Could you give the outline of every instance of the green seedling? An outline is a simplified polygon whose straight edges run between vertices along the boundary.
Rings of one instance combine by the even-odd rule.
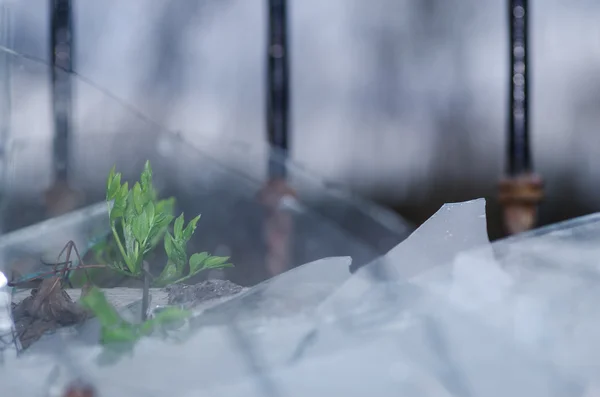
[[[106,199],[108,204],[111,231],[120,254],[120,259],[109,264],[117,272],[139,278],[143,278],[142,262],[163,238],[168,261],[159,276],[153,279],[153,285],[159,287],[184,281],[207,269],[230,267],[229,257],[212,256],[206,252],[193,254],[188,260],[186,246],[195,231],[200,215],[192,219],[184,226],[184,213],[175,219],[173,215],[174,199],[157,200],[157,195],[152,183],[152,168],[147,160],[139,181],[130,190],[127,182],[121,184],[121,174],[115,172],[114,166],[110,171],[107,183]],[[168,230],[174,219],[173,234]]]
[[[106,299],[101,290],[94,289],[80,301],[100,320],[102,328],[102,343],[125,342],[132,342],[151,332],[155,326],[186,317],[189,312],[175,308],[162,311],[150,320],[146,320],[145,315],[148,302],[148,289],[150,285],[160,287],[185,281],[204,270],[234,266],[229,262],[229,257],[213,256],[206,252],[196,253],[188,258],[186,247],[195,231],[200,215],[192,219],[185,225],[183,212],[176,220],[173,215],[174,199],[158,200],[156,191],[152,182],[152,170],[148,160],[139,180],[130,188],[127,182],[121,183],[122,175],[116,172],[114,167],[110,170],[106,187],[106,199],[108,207],[111,233],[114,241],[114,245],[104,242],[96,244],[92,249],[95,258],[107,264],[108,268],[120,274],[144,280],[143,308],[142,321],[140,325],[131,324],[123,320]],[[149,254],[157,247],[162,239],[168,260],[158,277],[154,277],[148,274],[146,260]]]

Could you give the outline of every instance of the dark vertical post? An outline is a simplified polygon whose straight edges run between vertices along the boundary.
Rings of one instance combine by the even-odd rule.
[[[531,171],[531,157],[529,143],[529,111],[528,107],[529,83],[528,77],[529,69],[527,64],[528,54],[527,32],[528,28],[528,13],[527,0],[511,0],[510,5],[510,64],[511,70],[509,126],[508,171],[509,175],[517,175]]]
[[[0,54],[0,169],[0,233],[5,232],[5,227],[4,223],[8,192],[8,171],[10,164],[11,151],[9,147],[10,143],[12,111],[11,61],[12,55],[5,51]],[[0,4],[0,44],[6,48],[12,49],[11,15],[9,6],[5,4]]]
[[[54,125],[54,154],[53,163],[56,180],[66,180],[68,175],[70,133],[72,106],[72,88],[71,81],[73,46],[72,4],[70,0],[50,0],[51,24],[51,40],[52,90]]]
[[[0,158],[1,163],[0,180],[0,233],[4,233],[4,223],[8,182],[7,178],[9,163],[10,150],[8,146],[11,126],[11,70],[11,55],[3,50],[0,56]],[[0,366],[13,359],[21,352],[22,348],[14,322],[10,303],[11,296],[5,275],[0,272],[0,310],[4,311],[0,315],[10,321],[3,321],[0,325]],[[0,44],[7,48],[12,48],[11,15],[9,5],[0,3]],[[0,258],[6,264],[7,256],[3,251]]]
[[[267,131],[268,139],[271,149],[268,167],[269,180],[259,193],[259,199],[266,211],[266,215],[263,230],[267,251],[265,261],[267,272],[271,277],[287,270],[290,265],[290,255],[293,230],[293,220],[291,215],[282,205],[282,199],[289,197],[295,197],[295,192],[287,184],[287,171],[286,164],[289,147],[289,54],[287,39],[287,0],[268,0],[268,26],[267,69]]]
[[[72,189],[69,185],[68,176],[69,170],[72,116],[72,88],[73,52],[74,54],[72,0],[50,0],[51,28],[50,35],[52,98],[54,125],[53,160],[54,182],[45,194],[48,215],[55,216],[68,212],[76,208],[84,199],[82,193]]]
[[[269,173],[271,178],[282,178],[286,177],[285,160],[289,147],[288,135],[289,131],[289,51],[287,43],[287,0],[269,0],[268,60],[267,82],[268,86],[267,107],[267,125],[269,142],[276,151],[276,155],[271,157],[269,165]]]
[[[529,9],[527,0],[508,0],[509,8],[510,56],[510,71],[509,124],[507,177],[500,182],[500,201],[503,206],[505,229],[510,234],[518,233],[534,227],[537,219],[537,208],[543,197],[543,184],[541,178],[533,173],[529,135],[529,98],[528,31]]]

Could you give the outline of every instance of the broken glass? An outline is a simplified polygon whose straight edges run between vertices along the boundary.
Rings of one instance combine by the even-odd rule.
[[[45,194],[53,184],[51,167],[36,167],[32,164],[51,164],[51,125],[44,92],[47,67],[13,54],[15,102],[11,151],[3,159],[3,170],[9,170],[4,181],[3,234],[0,238],[0,326],[1,336],[0,393],[12,396],[63,395],[69,386],[85,384],[106,396],[196,395],[261,396],[352,395],[405,396],[590,396],[598,394],[597,309],[599,215],[584,217],[490,244],[486,235],[484,200],[444,205],[434,216],[403,241],[410,227],[391,213],[335,189],[290,163],[290,190],[279,196],[274,207],[257,200],[267,180],[262,169],[269,155],[267,148],[249,144],[216,142],[168,132],[80,78],[74,79],[79,93],[74,118],[73,156],[69,190],[54,196]],[[99,344],[99,324],[94,317],[76,325],[50,329],[24,349],[17,320],[13,307],[32,295],[35,284],[15,292],[10,285],[14,278],[46,269],[70,239],[85,253],[95,239],[108,233],[104,199],[105,177],[113,163],[130,180],[138,175],[146,158],[152,162],[160,194],[177,198],[178,210],[189,216],[203,214],[189,250],[206,250],[231,257],[236,267],[197,278],[191,285],[150,290],[152,315],[177,305],[191,309],[192,317],[129,344],[112,346]],[[140,285],[122,280],[106,290],[108,299],[124,318],[133,323],[142,313]],[[269,255],[264,221],[275,212],[274,225],[290,232],[285,259]],[[72,301],[77,301],[78,289],[66,289]],[[351,263],[362,264],[350,272]],[[62,206],[52,205],[57,196]]]
[[[348,265],[348,258],[329,258],[294,269],[242,292],[225,302],[200,311],[169,339],[146,338],[138,342],[132,351],[106,359],[104,347],[69,342],[61,335],[42,348],[11,362],[0,376],[7,389],[24,395],[48,387],[49,379],[73,379],[68,363],[77,362],[77,374],[82,374],[104,394],[117,396],[168,393],[172,395],[246,395],[269,396],[324,395],[332,390],[354,396],[369,392],[384,396],[407,395],[487,396],[520,395],[592,395],[596,389],[595,315],[596,307],[594,236],[600,217],[593,216],[567,222],[492,244],[486,244],[484,200],[445,205],[407,240],[351,276],[335,276]],[[307,288],[305,297],[294,295],[298,286],[310,285],[329,279],[329,287]],[[36,381],[22,382],[34,372]]]
[[[102,368],[112,368],[137,350],[107,351],[100,344],[100,325],[96,318],[76,317],[66,320],[59,315],[66,308],[48,303],[36,318],[30,305],[41,295],[40,278],[56,276],[55,266],[64,260],[74,266],[95,266],[94,247],[110,233],[105,196],[106,178],[112,164],[130,181],[138,178],[146,160],[151,162],[159,196],[176,198],[176,214],[184,212],[187,220],[198,214],[202,215],[188,248],[190,252],[207,251],[230,258],[235,267],[204,273],[185,284],[150,290],[150,316],[174,306],[192,309],[193,317],[179,328],[149,337],[147,346],[193,346],[200,328],[221,336],[221,330],[238,321],[258,329],[269,326],[262,313],[269,312],[269,322],[294,321],[312,317],[315,307],[359,267],[373,260],[404,239],[413,227],[396,215],[372,203],[357,198],[321,180],[278,154],[273,154],[263,145],[205,139],[191,134],[170,133],[82,77],[72,77],[76,94],[72,123],[72,143],[68,183],[53,180],[51,118],[47,102],[47,65],[9,51],[13,91],[10,134],[1,162],[7,178],[3,179],[0,248],[0,270],[3,277],[0,287],[0,320],[3,364],[0,370],[0,389],[11,395],[60,395],[71,382],[87,379],[104,395],[87,363]],[[100,278],[108,300],[124,319],[135,324],[143,313],[141,285],[137,280]],[[269,156],[288,165],[287,189],[274,200],[265,191],[271,186],[265,172]],[[58,302],[75,308],[82,289],[65,285],[66,300]],[[233,361],[239,352],[230,351],[230,334],[213,345]],[[167,257],[159,251],[152,259],[150,272],[156,272]],[[82,260],[73,255],[66,261],[60,254],[65,246],[76,247]],[[28,369],[16,378],[11,374],[23,366]],[[242,304],[230,300],[244,295]],[[127,384],[119,391],[131,395]],[[30,371],[41,371],[32,380]]]

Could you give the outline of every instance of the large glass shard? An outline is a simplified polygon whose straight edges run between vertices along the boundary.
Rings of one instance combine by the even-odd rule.
[[[1,268],[10,274],[10,271],[16,272],[21,276],[34,272],[43,270],[42,262],[55,263],[61,251],[69,241],[73,241],[77,247],[80,247],[82,256],[86,252],[87,248],[110,233],[106,202],[102,202],[28,227],[0,236],[0,257],[2,261]]]
[[[68,186],[72,191],[56,193],[51,169],[52,139],[51,119],[46,102],[48,66],[11,53],[14,89],[19,98],[15,103],[12,127],[12,150],[9,156],[2,159],[10,170],[4,190],[6,197],[0,219],[5,232],[32,225],[50,217],[68,201],[75,210],[104,200],[107,173],[114,164],[129,182],[137,179],[146,160],[151,160],[156,185],[162,197],[175,196],[178,210],[190,217],[200,213],[202,217],[192,243],[195,249],[231,256],[237,266],[217,275],[242,285],[253,285],[298,265],[331,256],[352,256],[354,265],[366,264],[403,240],[413,227],[392,212],[354,197],[316,177],[282,156],[270,155],[270,148],[262,142],[246,143],[222,139],[216,140],[200,135],[172,133],[97,88],[90,82],[73,76],[74,92],[73,137]],[[276,215],[258,199],[268,180],[266,174],[268,158],[287,163],[289,174],[287,182],[296,195],[296,205],[283,202]],[[271,218],[276,227],[290,228],[288,254],[277,266],[267,267],[264,262],[267,249],[265,222]]]
[[[104,394],[118,396],[164,393],[176,396],[208,395],[281,396],[320,395],[333,390],[356,396],[369,392],[384,396],[407,395],[486,396],[581,395],[593,389],[597,380],[594,338],[597,333],[595,317],[596,290],[593,279],[578,277],[569,272],[563,285],[555,267],[535,273],[533,269],[549,261],[547,244],[555,245],[558,251],[581,248],[573,236],[586,237],[584,245],[593,241],[600,224],[597,219],[586,224],[565,224],[558,228],[460,252],[447,249],[448,258],[418,274],[373,282],[361,302],[351,294],[321,294],[322,310],[336,300],[342,303],[333,314],[323,310],[295,317],[276,313],[270,320],[247,321],[238,308],[250,303],[250,315],[262,315],[261,310],[251,310],[258,291],[282,292],[312,280],[325,267],[331,270],[329,282],[332,286],[343,280],[347,260],[332,258],[306,265],[253,288],[226,303],[200,315],[196,324],[180,334],[183,343],[151,338],[142,339],[128,354],[114,357],[111,363],[97,361],[106,352],[101,348],[61,343],[59,338],[53,346],[62,346],[61,352],[52,355],[26,354],[0,374],[3,386],[22,395],[43,389],[57,373],[65,374],[72,365]],[[564,267],[584,265],[593,257],[592,245],[589,256],[557,256]],[[474,237],[459,240],[477,247],[483,241]],[[481,212],[472,210],[470,219],[458,219],[463,223],[473,221]],[[368,312],[358,305],[344,304],[344,299],[371,307]],[[463,205],[482,208],[482,201]],[[280,292],[271,296],[286,300]],[[340,289],[347,288],[355,274]],[[477,264],[482,265],[479,274],[475,268]]]
[[[0,256],[1,260],[0,273],[6,282],[0,289],[1,299],[0,308],[3,338],[8,340],[2,348],[11,350],[12,346],[8,346],[9,341],[14,343],[15,350],[20,350],[23,343],[26,347],[29,343],[27,333],[32,330],[33,324],[26,318],[13,319],[11,304],[16,304],[24,299],[15,300],[15,291],[7,284],[23,277],[27,278],[37,275],[41,277],[47,277],[51,266],[44,266],[43,262],[56,263],[58,255],[68,242],[72,241],[82,249],[82,256],[89,246],[99,239],[105,237],[109,232],[107,212],[107,204],[103,202],[84,209],[78,210],[66,215],[44,221],[39,224],[27,227],[0,237]],[[28,296],[30,290],[26,290],[22,299]],[[74,253],[72,259],[77,266],[77,260]],[[36,335],[32,338],[37,339],[40,335]],[[17,325],[12,325],[15,320]],[[39,328],[42,333],[44,328]],[[10,326],[6,325],[8,321]]]
[[[327,258],[312,262],[291,270],[251,288],[242,295],[232,299],[228,302],[217,306],[192,323],[199,325],[208,323],[212,324],[219,323],[227,324],[234,321],[242,323],[244,328],[256,326],[260,327],[268,325],[270,321],[300,316],[311,316],[319,304],[342,285],[350,276],[348,269],[351,263],[351,258]]]
[[[156,394],[165,379],[153,370],[177,371],[188,380],[172,375],[171,381],[182,380],[175,393],[194,391],[198,383],[224,383],[254,373],[252,360],[261,360],[269,367],[287,364],[289,357],[303,356],[297,345],[314,328],[315,308],[350,277],[355,268],[370,262],[403,240],[413,228],[394,213],[333,187],[287,160],[289,192],[272,205],[264,200],[264,190],[271,183],[265,175],[268,158],[276,158],[266,145],[206,139],[193,134],[172,134],[88,82],[74,76],[74,110],[68,184],[55,182],[52,170],[52,123],[47,102],[48,66],[11,51],[14,99],[10,154],[0,159],[8,171],[0,213],[0,271],[11,285],[0,286],[0,324],[12,342],[23,340],[23,331],[34,327],[13,317],[19,305],[40,292],[40,276],[54,276],[53,265],[62,261],[57,256],[70,240],[84,256],[85,265],[97,265],[91,246],[110,233],[105,199],[106,177],[113,164],[130,183],[138,179],[146,160],[151,161],[155,185],[160,196],[176,198],[176,215],[183,212],[187,221],[197,214],[203,215],[187,248],[188,254],[205,251],[230,258],[236,267],[202,273],[186,281],[193,287],[204,286],[210,294],[214,285],[227,281],[231,292],[221,301],[203,296],[189,306],[196,316],[176,330],[168,330],[166,340],[154,334],[137,342],[131,351],[107,351],[100,345],[97,318],[71,325],[44,318],[51,326],[25,344],[15,343],[10,358],[0,369],[0,395],[33,395],[60,394],[60,388],[82,376],[95,383],[101,395],[120,389],[115,395]],[[108,275],[97,283],[125,320],[134,323],[134,317],[141,317],[141,280]],[[174,289],[153,287],[150,291],[152,315],[181,303],[172,299]],[[215,357],[214,367],[199,378],[178,367],[182,364],[188,365],[191,352],[197,357]],[[158,274],[167,261],[162,244],[150,261],[150,273]],[[247,348],[263,356],[273,336],[281,347],[262,358],[239,356]],[[125,378],[112,372],[131,360],[147,362],[130,368]],[[127,383],[143,375],[156,378],[138,388]],[[82,291],[76,287],[63,290],[75,304]],[[247,336],[248,330],[262,336],[257,341]],[[149,372],[144,367],[162,363]],[[104,376],[115,377],[109,382],[102,380]],[[81,263],[72,256],[73,266]],[[177,363],[169,363],[178,355]]]
[[[428,272],[433,268],[443,265],[462,252],[488,243],[485,214],[485,200],[481,199],[468,202],[446,204],[404,241],[370,264],[361,269],[321,305],[320,309],[323,314],[335,316],[335,312],[347,313],[359,307],[370,313],[370,308],[364,306],[365,301],[369,301],[365,294],[375,293],[380,294],[384,297],[390,283],[402,282]],[[393,286],[390,293],[395,289]]]

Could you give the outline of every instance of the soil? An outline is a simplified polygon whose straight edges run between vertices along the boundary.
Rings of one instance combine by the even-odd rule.
[[[203,302],[215,299],[223,298],[235,295],[243,291],[243,287],[227,280],[220,280],[214,279],[201,282],[195,285],[176,284],[165,288],[168,294],[168,303],[171,305],[181,305],[186,308],[191,308],[196,305]]]
[[[90,318],[90,314],[71,298],[67,292],[57,283],[55,278],[43,280],[38,289],[31,290],[31,295],[18,303],[12,303],[11,307],[16,330],[23,349],[26,349],[41,338],[44,334],[55,331],[60,328],[79,324]],[[207,280],[194,285],[184,285],[180,284],[166,287],[163,291],[167,293],[168,297],[167,301],[169,305],[180,305],[186,308],[191,308],[204,302],[233,296],[243,291],[243,287],[226,280]]]
[[[25,349],[33,343],[41,338],[43,334],[57,329],[61,327],[78,324],[89,318],[89,313],[78,304],[73,301],[66,291],[63,290],[59,279],[54,277],[44,280],[37,289],[31,290],[31,295],[18,304],[12,304],[12,312],[16,330],[22,346]]]

